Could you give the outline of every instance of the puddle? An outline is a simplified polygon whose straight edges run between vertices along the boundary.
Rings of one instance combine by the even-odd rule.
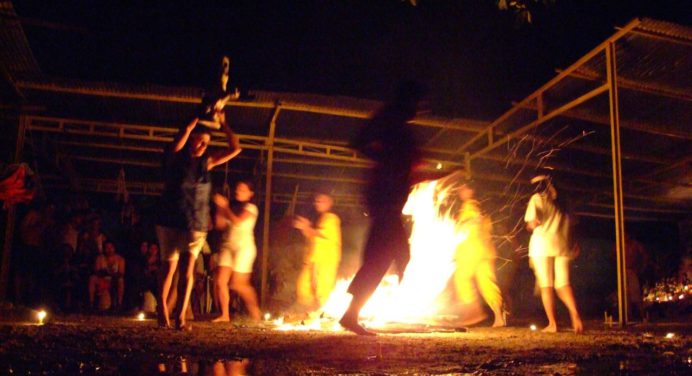
[[[649,375],[653,374],[686,375],[692,374],[692,357],[687,356],[683,357],[671,355],[670,356],[651,358],[646,357],[629,359],[601,358],[582,361],[575,363],[567,363],[569,372],[560,374],[585,375]]]
[[[246,358],[226,359],[208,359],[188,357],[180,357],[151,359],[150,358],[136,358],[105,361],[101,362],[95,361],[86,362],[72,361],[60,362],[56,364],[52,364],[42,361],[30,363],[10,363],[0,370],[0,374],[24,375],[35,374],[77,374],[90,375],[94,374],[105,375],[178,375],[201,376],[230,376],[276,374],[272,372],[268,372],[265,363],[261,361],[252,361]]]
[[[329,367],[328,365],[310,364],[286,359],[212,358],[189,356],[167,356],[161,355],[148,357],[144,356],[133,356],[116,359],[112,358],[85,362],[70,360],[55,362],[41,360],[31,363],[18,363],[10,361],[0,369],[0,374],[23,375],[35,374],[62,375],[173,375],[206,376],[273,375],[300,374],[368,374],[374,370],[365,371],[362,364],[354,366],[346,366],[347,370]],[[498,372],[502,374],[515,374],[513,370],[538,375],[648,375],[653,374],[686,375],[692,374],[692,356],[671,355],[663,357],[647,357],[626,359],[606,358],[596,358],[577,362],[539,363],[530,365],[520,362],[506,365],[497,369],[485,369],[491,373]],[[408,371],[416,373],[416,367],[409,364]],[[384,368],[375,373],[382,373]]]

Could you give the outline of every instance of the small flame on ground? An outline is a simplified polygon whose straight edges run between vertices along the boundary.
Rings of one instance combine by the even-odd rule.
[[[45,319],[47,316],[47,312],[44,310],[39,310],[41,311],[37,312],[36,316],[39,323],[39,324],[43,324]]]
[[[671,332],[670,332],[666,334],[665,338],[670,339],[674,338],[675,336],[675,334]]]
[[[271,315],[268,311],[266,314],[265,312],[264,319],[265,321],[269,321],[271,319]]]
[[[536,331],[537,330],[537,326],[535,324],[531,324],[530,326],[530,330],[532,331]]]
[[[137,316],[137,320],[140,321],[144,321],[146,317],[145,313],[144,312],[140,312]]]

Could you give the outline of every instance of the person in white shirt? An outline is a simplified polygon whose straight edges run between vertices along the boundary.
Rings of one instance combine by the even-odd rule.
[[[571,247],[570,240],[570,218],[566,211],[562,198],[558,199],[558,193],[553,184],[550,177],[546,175],[540,175],[533,178],[531,182],[539,185],[530,199],[524,218],[528,230],[532,232],[529,244],[529,255],[541,294],[542,301],[548,320],[548,324],[542,331],[547,332],[557,332],[557,326],[555,317],[554,290],[565,305],[569,310],[573,328],[576,334],[583,332],[583,327],[569,279],[569,262],[576,256],[575,251],[576,247]]]
[[[213,322],[230,322],[229,305],[230,296],[228,287],[230,282],[230,288],[237,292],[243,300],[253,320],[260,320],[260,313],[255,290],[250,283],[250,279],[257,251],[254,236],[254,228],[258,214],[258,208],[250,202],[254,194],[252,182],[247,181],[239,181],[236,186],[234,202],[229,203],[227,198],[219,194],[214,195],[213,200],[226,223],[225,229],[223,234],[221,248],[218,254],[218,267],[215,277],[215,281],[218,292],[221,311],[221,315],[213,320]]]

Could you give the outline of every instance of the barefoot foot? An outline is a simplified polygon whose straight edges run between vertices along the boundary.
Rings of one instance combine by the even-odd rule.
[[[351,318],[343,317],[339,322],[341,326],[350,331],[358,335],[365,336],[373,336],[377,335],[373,332],[370,332],[357,322],[357,320]]]

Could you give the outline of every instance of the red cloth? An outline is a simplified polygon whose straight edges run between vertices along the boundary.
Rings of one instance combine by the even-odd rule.
[[[34,195],[35,191],[33,187],[27,187],[26,184],[28,176],[27,172],[28,168],[25,164],[21,164],[17,165],[12,165],[6,169],[12,171],[8,176],[0,180],[0,200],[5,201],[5,206],[23,202],[31,201]]]

